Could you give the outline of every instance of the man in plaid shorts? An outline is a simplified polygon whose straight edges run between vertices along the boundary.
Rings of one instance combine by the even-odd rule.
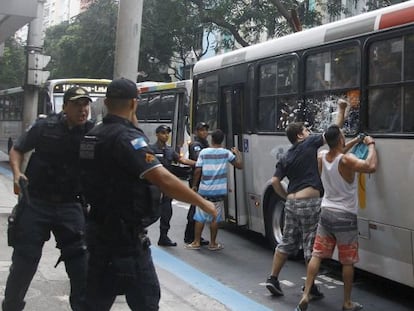
[[[374,173],[377,166],[377,158],[374,139],[367,135],[363,140],[364,144],[368,146],[368,155],[365,160],[359,159],[353,154],[344,154],[349,144],[345,145],[345,138],[338,126],[333,125],[329,127],[325,134],[325,138],[329,147],[329,151],[325,150],[320,151],[318,161],[322,182],[325,190],[321,205],[322,210],[318,226],[311,260],[308,265],[306,283],[302,298],[295,311],[306,311],[310,297],[311,288],[323,258],[331,258],[336,244],[338,248],[339,261],[341,262],[343,271],[344,293],[343,311],[356,311],[362,309],[362,305],[351,301],[351,293],[354,270],[354,263],[358,262],[358,236],[357,219],[358,205],[356,172],[365,173]]]
[[[292,146],[280,161],[276,164],[276,170],[272,179],[272,185],[276,193],[282,198],[286,200],[285,209],[285,218],[283,236],[282,242],[276,248],[274,255],[271,274],[265,284],[268,290],[275,296],[282,296],[283,292],[280,286],[278,278],[280,272],[289,255],[297,252],[302,246],[306,263],[310,260],[317,226],[319,220],[321,197],[323,193],[323,189],[318,170],[317,156],[319,147],[324,145],[325,139],[323,134],[315,135],[310,135],[310,131],[300,122],[289,123],[286,129],[286,134]],[[339,100],[336,124],[342,126],[344,122],[344,116],[347,102],[343,100]],[[311,299],[319,299],[325,297],[313,283],[310,291]],[[283,187],[281,182],[284,177],[288,177],[289,183],[287,191]]]

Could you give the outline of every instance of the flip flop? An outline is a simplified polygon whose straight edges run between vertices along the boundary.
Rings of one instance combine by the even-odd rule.
[[[363,309],[363,305],[357,302],[352,302],[352,306],[351,308],[347,308],[343,307],[342,310],[345,311],[358,311]]]
[[[306,311],[308,306],[308,303],[307,302],[303,302],[301,306],[301,304],[298,304],[294,310],[295,311]]]
[[[201,247],[199,246],[194,245],[190,243],[191,244],[185,244],[185,246],[183,246],[187,249],[192,250],[200,250]]]
[[[217,245],[213,246],[208,246],[208,249],[211,251],[215,251],[223,249],[224,247],[222,244],[218,243]]]

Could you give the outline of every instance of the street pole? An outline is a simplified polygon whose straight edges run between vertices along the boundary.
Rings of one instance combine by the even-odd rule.
[[[138,66],[140,42],[143,5],[143,0],[120,0],[119,2],[116,38],[114,68],[114,73],[113,78],[125,77],[135,82],[137,79]]]
[[[43,36],[42,32],[43,28],[43,8],[45,0],[38,0],[37,11],[37,17],[29,23],[29,27],[26,51],[27,55],[27,68],[29,69],[29,61],[30,55],[37,54],[41,54],[43,47]],[[28,71],[27,69],[25,87],[23,117],[22,128],[23,132],[28,126],[32,124],[37,117],[38,105],[38,94],[39,90],[38,86],[28,84]]]

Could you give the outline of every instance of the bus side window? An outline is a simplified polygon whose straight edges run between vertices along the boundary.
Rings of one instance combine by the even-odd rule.
[[[393,133],[411,132],[414,131],[413,125],[412,86],[408,82],[411,72],[403,74],[402,65],[402,61],[410,58],[412,52],[414,37],[412,34],[405,37],[400,37],[374,42],[369,46],[369,94],[368,101],[369,129],[375,131]]]
[[[403,117],[404,115],[403,126],[403,131],[413,133],[414,131],[414,87],[409,85],[408,84],[405,88],[404,110]],[[410,34],[405,37],[404,58],[405,64],[404,66],[405,74],[404,81],[414,80],[414,34]]]
[[[297,77],[297,59],[294,57],[288,57],[273,62],[260,65],[259,69],[260,73],[258,105],[256,120],[257,124],[257,130],[267,132],[283,131],[289,122],[293,122],[296,118],[297,114],[296,104],[298,84]]]
[[[306,62],[306,91],[313,91],[322,90],[326,89],[330,87],[330,79],[331,81],[330,72],[331,68],[330,63],[330,52],[324,52],[307,57]]]
[[[360,68],[360,55],[359,51],[357,47],[351,47],[332,51],[332,88],[348,88],[355,87],[359,84]]]
[[[370,84],[378,84],[383,83],[396,82],[401,80],[402,47],[402,38],[397,38],[395,39],[381,41],[373,43],[370,47],[370,51],[369,55],[370,59],[370,70],[369,74]]]
[[[148,97],[147,120],[150,121],[158,121],[159,119],[160,108],[161,102],[161,95],[159,94],[155,94],[157,95],[151,95]]]
[[[173,118],[174,112],[175,103],[176,99],[176,95],[174,94],[163,94],[161,98],[161,103],[159,111],[159,119],[163,121],[166,121],[171,122]]]
[[[414,131],[414,88],[406,88],[405,95],[404,108],[404,112],[403,117],[404,115],[403,124],[403,131],[413,133]]]

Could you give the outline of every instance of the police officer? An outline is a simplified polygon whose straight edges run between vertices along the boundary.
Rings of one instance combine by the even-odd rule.
[[[157,140],[155,144],[149,145],[154,152],[157,158],[163,165],[166,168],[171,172],[172,168],[172,162],[177,162],[188,165],[194,166],[196,162],[192,160],[184,158],[177,153],[174,149],[167,145],[169,138],[171,130],[169,126],[165,125],[161,125],[156,128],[156,134]],[[172,199],[164,194],[161,200],[160,208],[161,212],[160,221],[160,235],[158,243],[159,246],[175,246],[178,244],[172,241],[168,236],[168,232],[170,228],[170,222],[172,215]]]
[[[28,181],[28,193],[31,201],[25,200],[20,207],[19,220],[17,226],[17,239],[13,246],[12,263],[6,285],[4,299],[2,306],[4,311],[13,310],[23,310],[25,305],[24,298],[38,265],[44,244],[50,237],[51,231],[54,235],[62,256],[58,259],[64,261],[71,285],[70,304],[73,310],[81,310],[86,281],[87,256],[84,235],[85,218],[83,208],[80,203],[81,199],[79,156],[80,139],[92,128],[93,124],[87,120],[91,99],[85,89],[78,87],[72,87],[65,92],[64,97],[63,111],[58,114],[53,114],[43,119],[38,119],[18,140],[10,151],[10,164],[12,169],[16,190],[20,177]],[[34,149],[25,173],[20,172],[25,153]]]
[[[136,126],[137,90],[135,82],[122,78],[113,80],[108,86],[105,101],[108,111],[102,123],[89,132],[82,142],[80,156],[84,171],[82,176],[86,197],[91,206],[88,222],[87,240],[90,253],[85,310],[92,311],[104,311],[110,309],[117,295],[125,295],[129,307],[133,310],[158,310],[160,295],[160,287],[151,256],[150,246],[145,227],[157,220],[161,190],[167,196],[199,206],[216,217],[214,206],[184,185],[159,162],[148,145],[148,140],[144,133]]]
[[[207,140],[209,125],[204,122],[198,122],[196,125],[196,134],[193,141],[189,146],[189,159],[190,159],[196,162],[199,154],[202,149],[209,147],[209,144]],[[184,241],[186,245],[194,241],[194,236],[195,222],[193,218],[196,210],[195,206],[191,205],[188,212],[187,217],[187,224],[185,230]],[[201,245],[208,245],[210,242],[202,238],[201,241]],[[189,182],[190,187],[194,186],[193,185],[193,175],[192,173]]]

